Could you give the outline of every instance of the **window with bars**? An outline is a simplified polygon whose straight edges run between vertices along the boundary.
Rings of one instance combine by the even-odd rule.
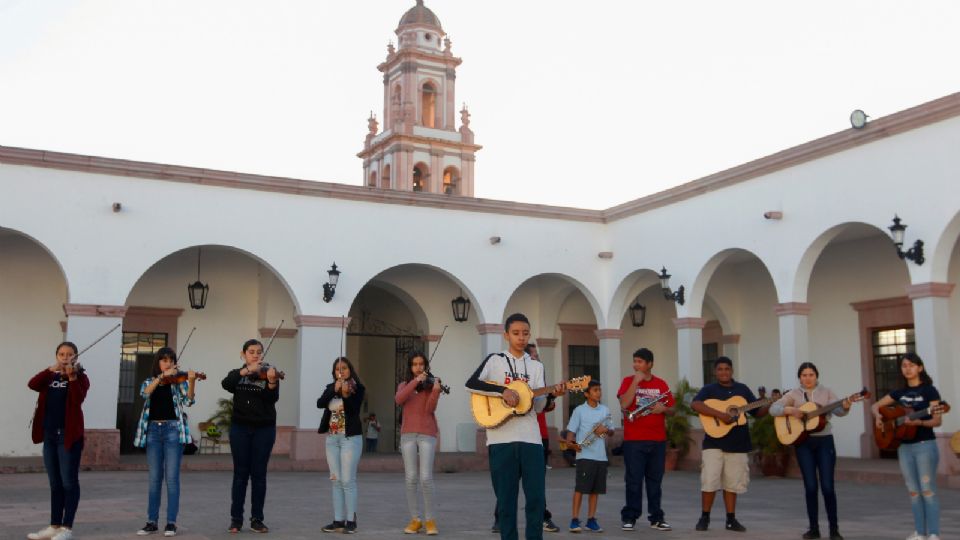
[[[161,348],[167,346],[167,333],[162,333],[123,332],[120,367],[119,392],[118,403],[134,403],[138,391],[136,377],[138,356],[154,354]]]
[[[902,380],[899,364],[900,357],[909,352],[915,352],[915,335],[913,326],[906,326],[897,328],[877,329],[872,331],[872,345],[875,388],[875,396],[881,397],[886,395],[891,391],[901,386]]]
[[[573,378],[585,375],[590,375],[593,380],[600,381],[599,364],[599,346],[570,345],[568,348],[568,369],[569,377]],[[583,392],[572,392],[567,394],[568,414],[572,414],[573,409],[586,401]],[[604,392],[616,392],[617,388],[612,389],[604,389]]]
[[[703,381],[704,385],[716,382],[713,362],[720,356],[718,343],[714,342],[715,343],[704,343],[702,346],[702,363]]]

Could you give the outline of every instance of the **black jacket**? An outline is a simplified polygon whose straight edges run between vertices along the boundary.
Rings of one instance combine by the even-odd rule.
[[[342,398],[346,423],[346,436],[362,435],[362,423],[360,419],[360,411],[364,397],[365,391],[365,387],[357,381],[356,391],[347,398]],[[327,433],[329,429],[329,425],[331,413],[328,408],[330,401],[339,395],[334,392],[335,383],[330,383],[326,387],[322,395],[317,401],[317,407],[325,409],[318,429],[318,433]]]
[[[275,405],[279,398],[279,384],[276,389],[270,390],[267,385],[268,380],[241,376],[239,372],[242,368],[238,368],[230,371],[222,382],[222,387],[233,394],[233,411],[232,422],[241,425],[256,427],[276,426],[276,412]]]

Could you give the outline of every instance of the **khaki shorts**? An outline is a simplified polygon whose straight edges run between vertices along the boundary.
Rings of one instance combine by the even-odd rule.
[[[707,449],[702,451],[701,476],[701,492],[714,492],[722,489],[736,494],[746,493],[749,482],[749,462],[747,453],[728,453],[718,449]]]

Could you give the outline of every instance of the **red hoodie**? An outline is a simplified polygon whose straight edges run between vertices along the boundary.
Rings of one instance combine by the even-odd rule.
[[[82,409],[82,405],[90,385],[88,377],[84,374],[79,374],[76,381],[71,381],[67,388],[67,400],[65,418],[64,446],[68,451],[74,442],[81,441],[84,436],[84,421]],[[32,439],[34,443],[43,443],[44,431],[44,423],[47,393],[50,383],[54,378],[56,374],[46,368],[34,376],[28,383],[28,387],[33,390],[39,392],[39,396],[32,423]]]

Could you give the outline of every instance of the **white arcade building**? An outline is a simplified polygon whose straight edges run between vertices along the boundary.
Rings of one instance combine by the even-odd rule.
[[[486,352],[501,349],[501,321],[516,310],[529,315],[550,382],[587,372],[601,379],[610,399],[641,345],[655,351],[657,372],[673,385],[682,376],[699,386],[709,374],[708,362],[722,353],[734,359],[737,378],[753,387],[793,387],[797,364],[809,360],[818,364],[823,382],[844,395],[865,386],[879,394],[898,384],[896,355],[918,351],[947,402],[960,402],[960,216],[960,94],[954,94],[613,208],[597,211],[474,198],[473,162],[477,151],[466,110],[455,109],[456,58],[437,17],[419,1],[400,20],[397,45],[377,68],[384,74],[383,131],[374,117],[362,151],[363,183],[352,186],[0,146],[0,332],[5,368],[0,399],[0,456],[39,455],[26,430],[35,399],[25,381],[53,360],[54,345],[66,338],[83,347],[117,324],[123,326],[82,357],[93,386],[85,404],[88,462],[113,463],[130,448],[139,401],[136,391],[155,349],[165,345],[180,348],[191,329],[197,327],[181,365],[208,373],[190,417],[193,427],[214,413],[224,372],[239,365],[241,343],[251,337],[267,337],[284,321],[268,358],[286,372],[278,408],[278,451],[297,461],[323,458],[315,402],[343,346],[368,388],[367,411],[377,413],[384,425],[380,452],[395,452],[396,414],[392,399],[404,353],[415,346],[432,350],[446,327],[433,371],[454,388],[438,409],[442,452],[475,452],[476,430],[462,385]],[[859,406],[835,433],[843,456],[875,457],[867,409]],[[960,477],[960,464],[945,443],[960,424],[956,414],[943,417],[941,472]],[[899,257],[888,228],[896,214],[907,226],[903,250],[923,241],[923,261]],[[198,280],[210,286],[204,309],[190,309],[186,286]],[[684,303],[665,298],[657,275],[666,267],[673,293],[684,287]],[[324,285],[334,261],[341,272],[332,300],[324,301]],[[461,296],[470,303],[467,321],[454,321],[451,301]],[[565,400],[549,423],[561,427],[574,400]]]

